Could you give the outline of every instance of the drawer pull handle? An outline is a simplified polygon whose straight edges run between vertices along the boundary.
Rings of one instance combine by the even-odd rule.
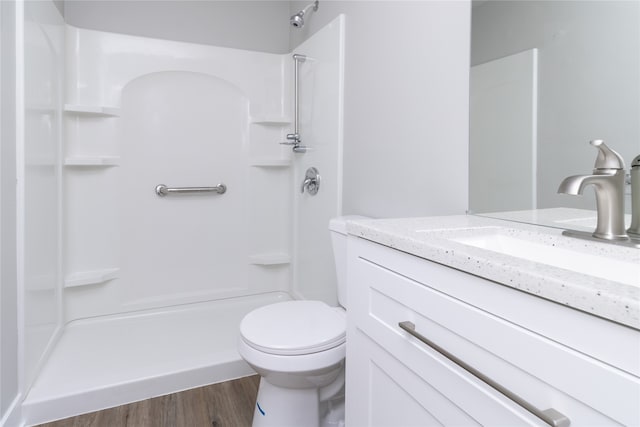
[[[570,424],[570,419],[558,411],[552,408],[541,410],[514,393],[493,380],[436,344],[415,330],[415,324],[409,321],[398,322],[399,327],[427,345],[437,352],[484,382],[546,423],[554,427],[568,427]]]

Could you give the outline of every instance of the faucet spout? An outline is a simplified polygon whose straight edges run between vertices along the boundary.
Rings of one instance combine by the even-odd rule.
[[[564,179],[559,186],[557,191],[559,194],[578,195],[582,195],[585,188],[589,185],[596,185],[601,182],[603,176],[612,176],[616,173],[606,172],[606,173],[587,175],[578,175],[570,176]]]
[[[623,169],[595,169],[592,175],[578,175],[567,177],[561,183],[558,189],[558,193],[573,195],[581,195],[586,187],[592,185],[595,191],[597,210],[597,225],[593,236],[599,238],[609,240],[628,240],[628,236],[626,233],[624,219],[624,180],[625,174]]]

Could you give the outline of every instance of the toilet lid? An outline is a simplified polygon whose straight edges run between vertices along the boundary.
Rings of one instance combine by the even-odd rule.
[[[240,324],[240,332],[243,340],[249,345],[257,350],[276,355],[299,355],[320,352],[337,346],[345,342],[346,336],[346,318],[343,310],[329,306],[321,301],[288,301],[265,306],[255,310],[246,315]]]

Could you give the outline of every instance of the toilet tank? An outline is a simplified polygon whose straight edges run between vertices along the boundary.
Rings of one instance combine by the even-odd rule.
[[[363,216],[352,215],[334,218],[329,221],[329,228],[331,235],[337,280],[337,288],[338,302],[342,307],[347,308],[346,294],[347,294],[346,284],[347,280],[347,272],[346,268],[347,258],[347,238],[346,223],[348,220],[367,219],[371,219]]]

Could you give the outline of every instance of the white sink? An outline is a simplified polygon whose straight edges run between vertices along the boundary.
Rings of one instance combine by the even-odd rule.
[[[634,249],[581,241],[568,237],[532,232],[523,233],[518,230],[498,227],[488,227],[484,228],[452,231],[449,235],[443,237],[453,241],[478,248],[487,250],[596,277],[630,285],[640,287],[640,250]]]

